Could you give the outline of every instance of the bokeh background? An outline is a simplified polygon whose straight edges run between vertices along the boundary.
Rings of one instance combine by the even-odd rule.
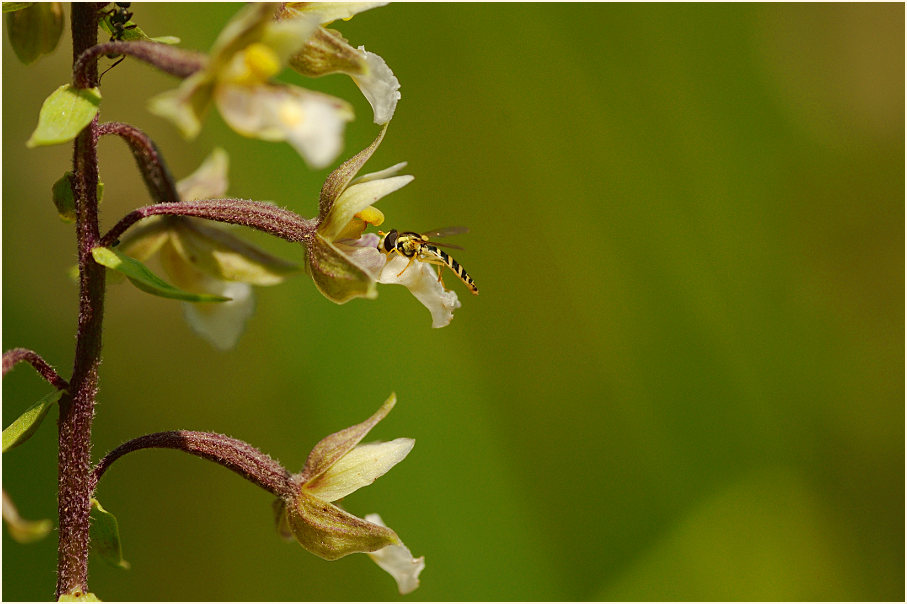
[[[456,256],[480,284],[477,298],[448,277],[464,304],[449,327],[433,331],[428,312],[402,288],[383,287],[377,300],[334,306],[304,276],[257,292],[258,309],[235,351],[219,353],[185,326],[178,302],[147,296],[126,283],[109,287],[93,458],[142,433],[180,428],[222,432],[246,440],[297,470],[320,437],[367,418],[393,390],[399,406],[370,436],[378,439],[413,436],[418,444],[406,462],[344,502],[354,514],[377,511],[427,563],[415,600],[903,600],[904,591],[904,5],[819,5],[399,4],[367,12],[337,26],[351,42],[383,55],[401,81],[403,97],[387,136],[366,172],[406,160],[416,181],[380,202],[391,227],[418,230],[462,224],[471,228]],[[393,581],[362,555],[328,563],[275,536],[269,495],[222,468],[173,451],[142,451],[120,460],[104,478],[97,496],[119,518],[129,572],[92,560],[89,586],[107,600],[397,600]],[[3,347],[30,346],[69,376],[78,293],[66,272],[76,262],[73,229],[56,218],[49,189],[70,163],[69,147],[25,149],[43,97],[69,79],[70,41],[65,36],[55,54],[25,68],[3,42]],[[241,138],[212,112],[199,139],[189,143],[144,108],[145,100],[177,82],[129,58],[103,78],[102,119],[132,122],[155,138],[177,178],[190,174],[215,145],[231,153],[231,194],[279,203],[311,217],[326,170],[310,172],[289,146]],[[3,485],[27,518],[55,518],[55,411],[33,440],[3,457]],[[134,4],[135,19],[150,35],[177,35],[185,47],[206,50],[238,5]],[[54,589],[55,536],[23,547],[3,532],[2,595],[5,600],[49,599]],[[149,199],[123,143],[104,139],[100,148],[105,226]],[[337,75],[310,82],[288,71],[281,78],[350,99],[357,109],[342,157],[364,148],[376,134],[369,107],[348,78]],[[3,380],[3,425],[49,389],[24,365]],[[300,248],[250,232],[249,239],[286,258],[302,261]]]

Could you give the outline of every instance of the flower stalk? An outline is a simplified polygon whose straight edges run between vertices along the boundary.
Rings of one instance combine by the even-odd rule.
[[[317,226],[316,221],[305,219],[293,212],[267,203],[240,199],[214,199],[210,200],[188,201],[175,204],[160,204],[141,207],[129,213],[101,238],[98,246],[112,246],[126,230],[141,219],[156,215],[187,216],[250,227],[292,242],[302,242],[312,237]]]
[[[205,68],[206,59],[203,54],[176,48],[156,42],[134,41],[128,42],[114,41],[105,43],[92,45],[76,56],[73,66],[73,80],[77,88],[92,88],[91,82],[97,80],[97,58],[107,55],[129,55],[150,64],[164,72],[177,77],[185,78]]]
[[[192,431],[179,430],[148,434],[126,442],[110,452],[98,463],[92,474],[92,488],[95,488],[99,480],[114,461],[128,453],[146,448],[166,448],[179,450],[217,463],[235,472],[251,482],[279,497],[290,497],[293,492],[293,483],[289,472],[278,462],[259,450],[245,442],[220,434]]]
[[[29,362],[39,374],[43,378],[52,385],[59,390],[66,390],[70,385],[41,357],[33,351],[25,348],[14,348],[4,353],[2,357],[2,375],[4,376],[17,364],[21,362]]]

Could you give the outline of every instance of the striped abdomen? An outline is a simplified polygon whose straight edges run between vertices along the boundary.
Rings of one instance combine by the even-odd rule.
[[[474,294],[478,295],[478,289],[474,281],[459,263],[444,251],[430,244],[425,243],[421,245],[422,250],[437,258],[451,269],[458,277],[470,290]]]

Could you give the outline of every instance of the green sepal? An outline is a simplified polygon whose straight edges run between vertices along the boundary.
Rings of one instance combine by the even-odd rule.
[[[2,13],[14,12],[22,10],[31,6],[36,3],[32,2],[2,2]]]
[[[69,84],[60,87],[45,99],[39,114],[38,125],[25,145],[30,148],[63,143],[73,140],[94,118],[98,111],[101,99],[100,90],[96,88],[88,89],[78,89]]]
[[[134,285],[140,289],[154,295],[191,302],[223,302],[231,299],[208,294],[196,294],[184,291],[162,280],[143,264],[136,260],[109,248],[97,247],[92,250],[92,254],[96,262],[108,268],[125,274]]]
[[[4,3],[3,10],[7,15],[7,28],[10,44],[19,60],[26,65],[32,63],[43,55],[51,53],[57,46],[63,30],[64,16],[61,2],[42,2],[40,3]],[[10,9],[7,4],[15,4]]]
[[[99,602],[103,601],[91,592],[77,592],[73,594],[64,594],[59,597],[58,602]]]
[[[21,415],[2,432],[2,452],[4,453],[28,440],[35,432],[52,406],[56,403],[63,391],[56,390],[44,396]]]
[[[93,551],[108,563],[116,567],[128,570],[131,566],[123,557],[118,522],[115,516],[103,508],[97,499],[92,498],[90,537],[90,545]]]
[[[300,545],[310,552],[327,560],[334,560],[353,553],[372,552],[387,546],[400,544],[400,539],[392,529],[374,524],[354,516],[331,504],[303,493],[299,494],[295,500],[287,506],[287,517],[289,526]]]
[[[316,235],[306,247],[306,270],[312,277],[318,289],[325,297],[338,304],[343,304],[356,297],[373,298],[377,297],[377,290],[375,278],[353,263],[333,245],[324,239],[320,235]]]

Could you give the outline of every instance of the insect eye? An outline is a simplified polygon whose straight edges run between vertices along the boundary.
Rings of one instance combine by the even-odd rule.
[[[391,230],[384,238],[383,246],[385,251],[388,252],[392,251],[396,247],[397,235],[397,230]]]

